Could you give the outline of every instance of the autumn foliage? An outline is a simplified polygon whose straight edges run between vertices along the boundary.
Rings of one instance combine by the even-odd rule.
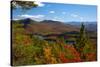
[[[23,25],[17,24],[18,23],[14,24],[13,23],[13,28],[12,33],[13,37],[12,38],[12,65],[22,65],[35,64],[33,65],[38,64],[49,64],[64,63],[76,62],[91,61],[96,61],[96,48],[94,48],[94,45],[88,42],[82,47],[81,46],[76,44],[75,46],[73,45],[68,44],[64,43],[64,41],[60,39],[59,39],[55,42],[49,42],[45,40],[41,39],[40,39],[36,36],[35,35],[31,35],[31,37],[26,33],[24,27],[23,29]],[[83,57],[84,55],[84,59]]]

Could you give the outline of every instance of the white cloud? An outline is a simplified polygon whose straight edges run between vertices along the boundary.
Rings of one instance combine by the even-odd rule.
[[[39,15],[41,14],[35,15],[31,15],[26,14],[22,15],[18,15],[17,18],[14,19],[23,19],[28,18],[38,21],[44,20],[42,19],[46,16],[44,15]]]
[[[51,11],[48,13],[55,13],[55,11]]]
[[[71,18],[72,17],[76,18],[80,16],[76,14],[71,14]]]
[[[66,12],[62,12],[62,14],[66,14]]]
[[[42,7],[46,5],[41,2],[35,1],[35,5],[36,4],[39,6],[37,7]]]
[[[13,18],[13,20],[20,20],[17,18]]]
[[[45,16],[43,15],[30,15],[27,14],[23,15],[17,15],[24,18],[43,18]]]
[[[79,20],[83,21],[83,17],[77,14],[71,14],[71,17],[81,19]]]
[[[27,18],[32,18],[34,16],[30,15],[24,14],[26,15],[18,15],[18,17]]]
[[[58,21],[63,21],[63,19],[56,16],[51,20]]]
[[[54,21],[58,21],[59,20],[55,18],[51,19]]]

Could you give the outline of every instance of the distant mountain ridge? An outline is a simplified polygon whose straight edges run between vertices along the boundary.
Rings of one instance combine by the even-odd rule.
[[[91,31],[95,31],[96,33],[97,29],[97,22],[96,21],[92,22],[82,22],[83,24],[84,23],[84,24],[86,28],[86,30]],[[80,28],[81,24],[82,23],[81,22],[70,22],[65,23],[68,24],[76,26],[79,28]]]
[[[37,21],[33,20],[29,18],[25,18],[27,19],[17,20],[19,22],[20,20],[20,23],[26,24],[24,25],[31,24],[27,26],[26,30],[29,32],[42,33],[62,33],[66,32],[77,31],[77,33],[80,29],[81,23],[79,22],[66,22],[66,23],[58,21],[49,20]],[[87,23],[85,24],[83,25],[85,25],[87,30],[92,31],[96,31],[97,30],[96,26],[97,28],[97,24],[93,23],[95,24],[91,24]]]
[[[25,25],[25,29],[28,31],[26,32],[32,32],[44,34],[54,33],[58,33],[59,34],[60,33],[74,31],[79,31],[79,28],[76,27],[72,25],[68,24],[64,24],[63,22],[50,20],[44,20],[39,22],[32,20],[28,18],[26,19],[21,20],[20,24],[21,23],[23,23]],[[30,23],[31,23],[31,24],[30,25]],[[26,27],[26,26],[27,26],[28,27]]]
[[[45,23],[57,23],[62,24],[63,22],[58,21],[48,20],[44,20],[40,22]]]

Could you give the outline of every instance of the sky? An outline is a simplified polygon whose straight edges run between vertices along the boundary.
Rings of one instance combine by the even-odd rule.
[[[19,7],[17,9],[13,9],[12,12],[12,18],[13,20],[17,20],[21,19],[30,18],[37,21],[47,20],[51,20],[65,22],[74,22],[72,21],[79,22],[90,22],[97,21],[97,6],[93,5],[84,5],[72,4],[68,4],[54,3],[40,2],[34,2],[39,5],[37,6],[39,7],[32,8],[28,10],[24,10]]]

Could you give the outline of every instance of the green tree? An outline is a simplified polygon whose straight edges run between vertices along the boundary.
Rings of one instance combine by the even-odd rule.
[[[88,39],[86,35],[85,28],[84,24],[82,23],[80,30],[79,36],[76,40],[76,44],[74,45],[77,51],[79,52],[82,59],[85,59],[85,57],[83,53],[83,49],[86,44],[87,46],[88,40]]]
[[[86,40],[85,27],[83,23],[82,24],[80,30],[79,36],[76,40],[75,49],[76,47],[77,51],[81,52],[81,49],[85,46]]]
[[[24,1],[16,0],[12,0],[11,4],[12,8],[16,9],[17,7],[21,7],[23,9],[29,9],[33,7],[37,7],[38,5],[33,2],[35,1]]]
[[[92,42],[91,44],[91,39],[90,39],[88,34],[86,32],[84,24],[82,23],[80,30],[79,36],[76,40],[76,44],[74,45],[76,49],[80,54],[82,60],[84,61],[88,61],[89,60],[96,59],[96,56],[95,58],[96,54],[96,48],[94,48],[94,44]],[[87,55],[87,54],[92,54],[88,56]],[[90,57],[92,56],[92,59]]]

